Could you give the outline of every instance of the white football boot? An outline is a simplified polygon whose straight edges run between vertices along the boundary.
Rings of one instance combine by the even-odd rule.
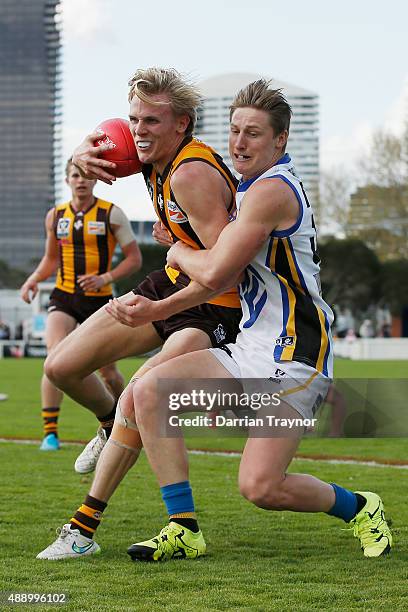
[[[94,471],[100,455],[107,441],[106,433],[102,427],[99,427],[96,435],[86,446],[76,460],[74,468],[77,473],[84,474],[89,473]]]
[[[73,529],[69,523],[63,526],[62,529],[57,529],[58,537],[51,545],[37,555],[36,559],[42,559],[55,560],[81,557],[99,553],[100,549],[99,545],[91,539],[81,535],[78,529]]]

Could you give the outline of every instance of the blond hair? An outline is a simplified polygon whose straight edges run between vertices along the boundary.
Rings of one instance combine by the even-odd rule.
[[[68,178],[70,171],[71,167],[74,166],[72,159],[72,155],[67,161],[65,167],[65,174],[66,178]]]
[[[188,115],[190,119],[188,127],[186,131],[186,135],[192,135],[197,119],[197,110],[202,101],[202,97],[200,92],[196,86],[174,69],[169,69],[154,67],[144,69],[138,69],[129,81],[129,103],[136,96],[141,100],[150,104],[157,105],[168,104],[165,102],[160,102],[152,100],[151,96],[158,94],[166,94],[169,99],[168,103],[173,111],[177,115]]]
[[[283,94],[281,89],[269,89],[272,80],[260,79],[251,83],[239,91],[236,95],[230,107],[230,122],[233,114],[237,108],[250,107],[262,110],[268,113],[270,123],[276,136],[287,130],[289,133],[290,122],[292,114],[291,108]]]

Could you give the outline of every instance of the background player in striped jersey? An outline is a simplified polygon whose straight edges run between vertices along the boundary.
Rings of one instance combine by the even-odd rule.
[[[196,520],[193,497],[188,478],[188,462],[183,437],[162,435],[168,419],[170,387],[158,383],[175,378],[173,390],[182,391],[182,379],[203,379],[223,379],[234,389],[241,379],[260,379],[253,392],[263,391],[281,398],[279,406],[272,405],[272,412],[259,411],[255,416],[273,415],[285,419],[312,419],[327,392],[332,376],[332,359],[330,326],[333,319],[331,310],[321,297],[315,227],[311,207],[289,155],[285,151],[292,111],[280,91],[269,89],[268,82],[261,80],[249,85],[238,93],[231,107],[230,152],[236,171],[242,175],[237,192],[238,219],[226,227],[211,250],[195,251],[185,244],[177,243],[168,252],[168,264],[182,270],[203,286],[220,291],[243,273],[240,290],[243,315],[236,343],[178,357],[151,370],[133,388],[135,417],[150,464],[157,477],[170,520],[169,524],[154,538],[133,545],[127,550],[133,559],[159,561],[180,556],[194,558],[205,553],[206,545]],[[268,418],[262,430],[252,428],[242,456],[239,475],[239,484],[242,495],[257,506],[267,510],[289,510],[299,512],[324,512],[351,523],[366,557],[376,557],[388,552],[392,544],[392,536],[385,520],[382,501],[378,495],[367,491],[354,493],[336,484],[329,484],[307,474],[287,473],[305,428],[268,430]],[[107,308],[116,319],[128,324],[136,319],[137,301],[132,307],[117,301]],[[143,302],[140,311],[148,311],[149,305]],[[264,545],[271,546],[267,533]],[[171,297],[162,306],[167,307]]]
[[[68,202],[57,206],[48,212],[45,220],[46,238],[45,254],[37,267],[21,287],[21,296],[28,304],[38,291],[38,283],[47,279],[57,271],[56,285],[50,297],[46,329],[47,350],[51,351],[64,338],[93,313],[109,301],[112,296],[112,282],[137,271],[141,265],[141,255],[128,219],[120,208],[93,195],[93,191],[96,181],[82,178],[77,168],[68,160],[66,168],[66,181],[72,191],[72,199]],[[44,373],[41,384],[42,415],[44,426],[44,437],[40,448],[47,451],[59,449],[58,428],[58,418],[63,394]],[[100,374],[115,396],[119,397],[123,389],[123,379],[114,362],[100,367]],[[115,268],[111,268],[112,257],[116,244],[120,245],[124,258]],[[101,425],[109,426],[108,420]]]

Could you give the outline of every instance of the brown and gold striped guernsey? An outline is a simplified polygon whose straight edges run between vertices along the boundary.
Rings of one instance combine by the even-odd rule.
[[[75,211],[70,202],[55,206],[54,231],[59,247],[59,266],[56,284],[56,288],[71,294],[76,293],[82,293],[86,296],[93,297],[112,295],[112,287],[109,283],[96,292],[89,291],[83,292],[77,281],[79,275],[90,274],[100,275],[110,270],[113,253],[116,245],[116,240],[113,234],[109,219],[113,204],[95,197],[94,203],[87,210]]]
[[[194,161],[201,161],[209,164],[219,172],[226,182],[231,192],[231,200],[227,210],[232,219],[235,212],[235,194],[238,181],[232,174],[219,155],[211,147],[192,137],[187,137],[182,142],[174,158],[167,166],[162,175],[158,174],[152,165],[144,165],[143,170],[144,178],[157,215],[170,232],[174,240],[180,240],[197,250],[205,248],[189,223],[187,215],[177,201],[171,188],[170,183],[172,175],[180,165]],[[236,289],[231,289],[226,292],[210,300],[209,303],[234,308],[240,308],[239,296]],[[166,271],[171,281],[180,288],[184,287],[191,281],[186,275],[168,266]]]

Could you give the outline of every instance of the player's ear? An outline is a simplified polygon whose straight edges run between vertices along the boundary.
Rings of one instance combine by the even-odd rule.
[[[288,138],[288,132],[287,130],[283,130],[278,136],[277,140],[277,144],[278,148],[282,148],[286,147],[287,142]]]
[[[177,116],[177,132],[182,133],[186,132],[190,122],[190,118],[187,114],[185,115],[181,115]]]

